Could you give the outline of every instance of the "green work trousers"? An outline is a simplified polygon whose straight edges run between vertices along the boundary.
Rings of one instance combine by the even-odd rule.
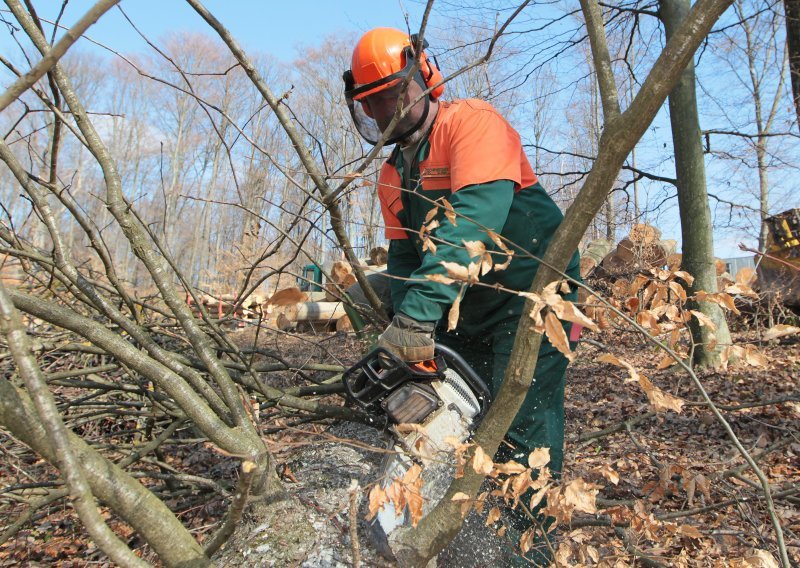
[[[506,436],[515,448],[510,455],[506,449],[499,450],[505,461],[513,459],[527,465],[527,455],[535,448],[546,447],[550,449],[551,462],[549,466],[554,476],[561,472],[563,461],[564,429],[564,395],[565,373],[568,360],[543,338],[532,383],[523,403]],[[440,328],[437,332],[436,341],[456,350],[466,361],[487,383],[493,397],[497,395],[508,365],[516,334],[518,319],[513,318],[497,324],[483,334],[471,337],[457,330],[448,332]]]

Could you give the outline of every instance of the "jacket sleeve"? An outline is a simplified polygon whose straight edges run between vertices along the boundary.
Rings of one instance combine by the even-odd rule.
[[[451,194],[448,199],[457,215],[455,225],[439,214],[441,224],[433,233],[437,250],[434,255],[430,250],[424,254],[418,266],[410,275],[410,281],[393,283],[392,295],[395,311],[400,311],[419,321],[435,321],[440,319],[446,310],[455,300],[460,290],[460,285],[446,285],[428,280],[425,276],[435,274],[446,274],[442,261],[454,262],[466,267],[471,261],[462,241],[483,241],[487,246],[487,251],[492,249],[492,242],[485,229],[500,233],[507,219],[514,195],[514,182],[507,180],[497,180],[492,182],[466,186]],[[404,290],[395,296],[394,286],[403,286]]]
[[[393,239],[389,241],[389,249],[387,269],[388,274],[392,276],[390,283],[391,300],[394,312],[398,312],[407,292],[406,283],[415,270],[419,268],[421,262],[411,238]]]

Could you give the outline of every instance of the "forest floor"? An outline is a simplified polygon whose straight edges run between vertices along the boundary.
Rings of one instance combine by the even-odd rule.
[[[564,481],[580,478],[598,485],[597,515],[575,515],[571,526],[561,526],[554,541],[559,566],[777,566],[776,541],[757,478],[747,467],[728,436],[706,405],[688,374],[677,369],[655,370],[661,356],[636,333],[607,330],[588,334],[568,372],[566,395],[567,432]],[[702,371],[698,377],[737,435],[769,478],[790,557],[800,566],[800,345],[797,334],[758,346],[765,358],[759,367],[740,362],[723,371]],[[266,411],[259,418],[287,489],[328,521],[339,543],[311,564],[351,566],[353,546],[348,539],[350,522],[347,480],[360,479],[362,493],[380,457],[380,448],[364,449],[365,440],[378,439],[373,431],[355,443],[342,439],[342,432],[369,429],[359,426],[294,423],[278,412]],[[142,481],[159,493],[200,540],[212,533],[227,506],[226,492],[237,476],[237,464],[189,432],[164,444],[158,458],[143,463],[139,471],[174,472],[174,480],[143,475]],[[104,566],[108,562],[85,535],[71,507],[62,500],[49,506],[0,547],[0,566]],[[54,470],[0,430],[0,534],[26,510],[25,502],[37,489],[19,490],[19,486],[42,480],[58,481]],[[363,345],[351,335],[323,334],[289,336],[260,332],[258,346],[277,350],[296,364],[310,361],[350,365],[359,359]],[[643,391],[624,369],[596,361],[599,356],[609,352],[630,362],[665,392],[685,400],[682,412],[653,412]],[[105,427],[122,441],[135,424],[109,419]],[[269,379],[277,387],[303,383],[296,374],[284,373]],[[110,522],[134,546],[141,546],[131,529],[111,517]],[[337,448],[344,452],[359,448],[348,467],[336,463]],[[380,563],[366,544],[361,544],[364,566]],[[209,479],[207,486],[181,482],[180,473]],[[756,342],[752,331],[735,331],[735,343]],[[323,494],[326,481],[338,486],[338,498],[326,499]],[[237,332],[240,344],[253,344],[253,329]],[[341,404],[341,399],[329,396],[326,402]],[[481,565],[476,561],[452,565]],[[297,566],[309,559],[296,558]]]

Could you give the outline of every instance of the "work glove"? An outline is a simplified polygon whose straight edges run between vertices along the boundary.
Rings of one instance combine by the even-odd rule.
[[[391,323],[378,338],[377,346],[388,350],[406,362],[419,362],[433,359],[435,346],[434,345],[433,334],[435,327],[435,322],[420,322],[400,312],[394,316]]]

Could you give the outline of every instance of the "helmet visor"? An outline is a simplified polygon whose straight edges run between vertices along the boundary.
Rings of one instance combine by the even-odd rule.
[[[364,96],[357,100],[347,96],[353,91],[346,91],[345,96],[352,120],[362,138],[371,144],[375,145],[383,132],[389,125],[397,109],[398,101],[404,90],[402,107],[407,108],[417,96],[412,96],[412,91],[419,92],[410,85],[405,90],[401,80],[396,80],[396,84]],[[393,144],[407,137],[421,127],[428,115],[430,102],[427,96],[408,110],[405,115],[399,118],[384,144]],[[413,81],[423,90],[425,88],[421,73],[416,73]],[[369,109],[369,115],[364,109]]]

